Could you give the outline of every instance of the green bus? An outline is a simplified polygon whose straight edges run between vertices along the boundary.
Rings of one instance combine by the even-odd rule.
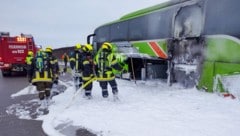
[[[116,53],[123,54],[128,57],[127,61],[129,68],[130,78],[145,79],[159,78],[164,80],[170,85],[175,82],[180,82],[186,87],[196,86],[209,92],[216,91],[228,91],[221,79],[232,75],[238,75],[240,71],[240,13],[240,0],[173,0],[137,11],[123,16],[119,19],[100,26],[94,30],[94,34],[88,35],[88,43],[92,36],[92,43],[95,49],[99,49],[102,43],[106,41],[110,42],[114,45]]]

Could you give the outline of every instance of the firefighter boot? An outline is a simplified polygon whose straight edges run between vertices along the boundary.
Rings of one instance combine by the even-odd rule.
[[[102,96],[105,98],[109,97],[108,96],[108,90],[104,89],[102,91]]]
[[[85,96],[87,99],[91,99],[92,98],[91,91],[92,90],[85,90]]]

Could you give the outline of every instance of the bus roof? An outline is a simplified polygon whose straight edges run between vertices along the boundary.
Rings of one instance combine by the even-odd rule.
[[[170,6],[186,1],[188,0],[171,0],[173,1],[169,1],[155,5],[147,8],[141,9],[131,13],[125,15],[120,18],[120,20],[124,20],[133,18],[139,16],[152,12],[153,12],[160,9]]]
[[[120,18],[120,19],[104,24],[98,27],[98,28],[103,26],[108,25],[119,22],[134,18],[145,15],[146,14],[159,10],[163,8],[164,8],[175,5],[181,3],[185,2],[186,1],[191,1],[189,0],[172,0],[162,3],[149,7],[142,9],[136,11],[125,15]]]

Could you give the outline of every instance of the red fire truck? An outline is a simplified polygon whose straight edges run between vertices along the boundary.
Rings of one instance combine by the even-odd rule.
[[[25,65],[26,67],[25,59],[27,55],[28,51],[33,51],[34,55],[35,54],[38,48],[36,46],[34,42],[33,36],[24,34],[22,34],[19,36],[10,36],[9,32],[0,32],[0,68],[4,77],[6,76],[10,76],[12,72],[25,72]]]

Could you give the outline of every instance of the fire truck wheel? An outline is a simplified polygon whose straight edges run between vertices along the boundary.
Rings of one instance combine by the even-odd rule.
[[[4,77],[12,76],[11,75],[11,71],[7,70],[6,70],[2,71],[3,78]]]

